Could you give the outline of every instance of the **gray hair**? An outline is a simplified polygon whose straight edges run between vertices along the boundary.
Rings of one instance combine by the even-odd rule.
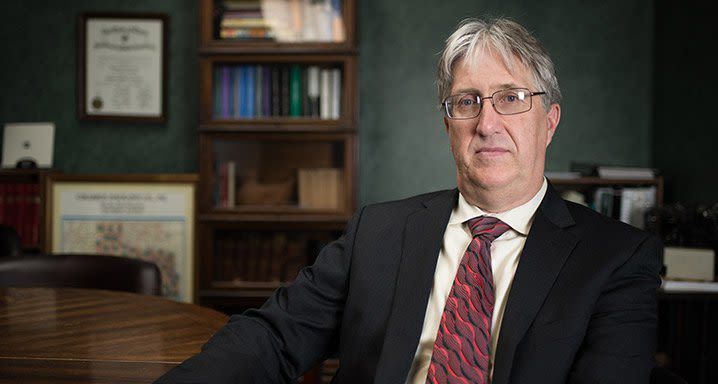
[[[546,111],[552,103],[560,103],[561,93],[555,73],[554,65],[547,52],[538,40],[520,24],[508,19],[497,19],[489,21],[474,19],[467,19],[462,21],[456,31],[447,39],[438,64],[437,73],[437,83],[440,102],[450,95],[453,78],[454,65],[461,59],[467,58],[467,64],[472,65],[477,54],[487,49],[492,49],[499,54],[510,71],[515,69],[515,57],[530,71],[533,82],[538,88],[531,91],[542,91],[547,93],[541,96]]]

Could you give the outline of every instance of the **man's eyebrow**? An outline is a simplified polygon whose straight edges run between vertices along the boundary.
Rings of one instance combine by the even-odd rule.
[[[496,86],[491,87],[492,93],[496,91],[503,90],[511,88],[523,88],[514,83],[504,83]],[[482,92],[475,88],[464,88],[456,90],[454,94],[476,94],[480,96],[484,96]]]

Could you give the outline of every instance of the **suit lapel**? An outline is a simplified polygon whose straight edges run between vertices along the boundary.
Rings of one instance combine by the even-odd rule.
[[[564,202],[550,185],[536,215],[522,252],[509,294],[499,335],[492,383],[497,384],[508,384],[516,348],[534,319],[565,261],[579,240],[563,229],[574,224],[573,220]]]
[[[408,216],[404,231],[402,253],[393,302],[375,378],[375,383],[403,383],[409,371],[420,337],[429,296],[433,281],[437,260],[445,230],[452,210],[458,198],[458,190],[451,190],[424,202],[424,207]]]

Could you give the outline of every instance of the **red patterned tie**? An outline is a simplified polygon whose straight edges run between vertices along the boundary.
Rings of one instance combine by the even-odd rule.
[[[433,351],[431,363],[429,367],[426,383],[436,384],[441,383],[463,384],[488,383],[489,352],[491,341],[491,327],[494,304],[494,289],[490,250],[491,242],[510,228],[498,218],[481,216],[468,221],[473,237],[462,259],[444,309]]]

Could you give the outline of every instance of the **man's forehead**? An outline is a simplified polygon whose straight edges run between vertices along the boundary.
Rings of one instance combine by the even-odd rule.
[[[530,87],[532,84],[530,70],[515,56],[509,63],[503,56],[494,49],[476,49],[473,55],[460,59],[454,68],[453,75],[454,79],[452,88],[457,91],[463,89],[467,91],[482,91],[484,93],[501,89],[520,87]],[[485,74],[490,66],[496,66],[487,74]],[[479,85],[474,82],[480,83],[482,89],[474,89]]]

